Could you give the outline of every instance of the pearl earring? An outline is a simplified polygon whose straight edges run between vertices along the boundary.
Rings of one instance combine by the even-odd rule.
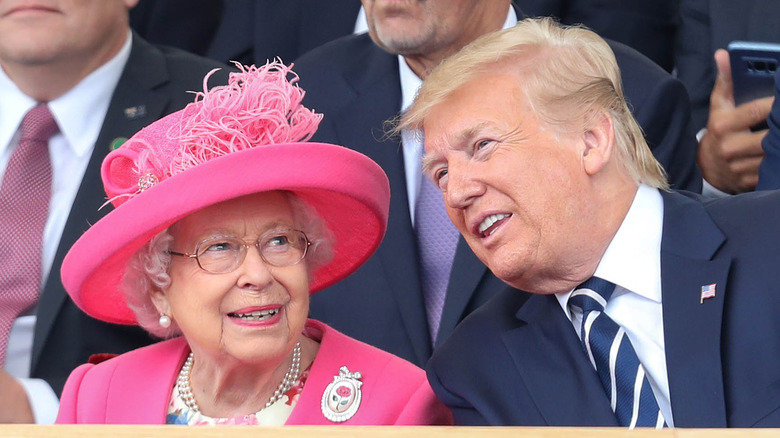
[[[167,328],[171,325],[171,321],[170,317],[163,313],[162,313],[159,318],[159,325],[164,328]]]

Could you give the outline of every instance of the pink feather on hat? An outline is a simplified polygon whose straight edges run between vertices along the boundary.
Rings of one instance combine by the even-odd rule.
[[[323,116],[301,105],[305,92],[297,86],[298,76],[288,67],[278,62],[272,62],[260,67],[236,64],[240,71],[230,73],[228,84],[207,90],[207,81],[213,71],[204,78],[204,91],[196,93],[196,100],[181,111],[172,114],[143,129],[105,159],[102,170],[104,186],[111,203],[117,206],[163,180],[218,157],[258,146],[307,141],[314,134]]]

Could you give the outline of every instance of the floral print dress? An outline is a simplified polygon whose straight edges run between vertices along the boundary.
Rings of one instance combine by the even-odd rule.
[[[166,418],[166,424],[203,425],[262,425],[275,426],[284,425],[293,410],[302,391],[310,371],[310,366],[301,375],[292,387],[278,400],[274,404],[255,413],[238,417],[226,418],[214,418],[195,411],[188,407],[180,396],[178,386],[178,382],[173,388]]]

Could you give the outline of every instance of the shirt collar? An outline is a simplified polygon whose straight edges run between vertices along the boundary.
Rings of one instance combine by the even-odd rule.
[[[663,223],[663,200],[658,190],[645,185],[640,185],[630,208],[620,227],[607,248],[593,275],[611,282],[618,286],[658,303],[661,303],[661,282],[660,251]],[[571,291],[555,295],[566,313],[570,317],[567,304]]]
[[[663,200],[658,190],[645,185],[640,185],[631,207],[619,229],[606,251],[594,274],[630,291],[656,302],[661,303],[661,285],[660,252],[663,222]]]

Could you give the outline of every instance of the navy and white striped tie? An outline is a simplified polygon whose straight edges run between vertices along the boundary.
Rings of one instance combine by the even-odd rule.
[[[620,425],[630,427],[651,427],[660,428],[665,426],[664,419],[643,368],[624,330],[603,311],[615,288],[615,284],[594,276],[574,290],[567,303],[582,310],[583,314],[580,332],[582,344],[602,383]]]

